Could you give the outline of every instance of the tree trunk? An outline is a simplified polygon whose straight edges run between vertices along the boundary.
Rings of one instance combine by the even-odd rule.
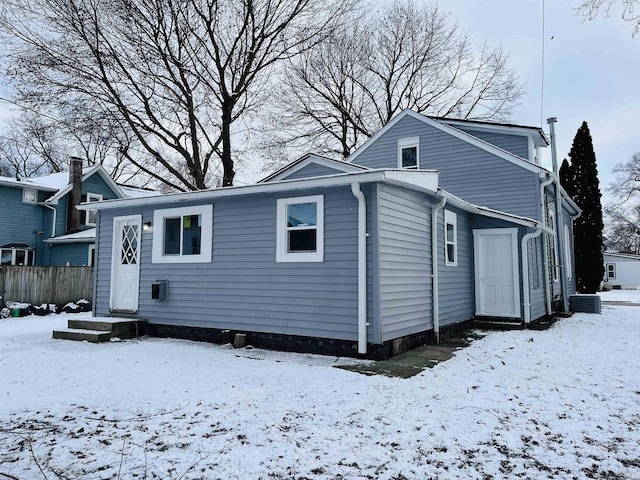
[[[223,179],[222,186],[232,186],[235,174],[234,167],[234,163],[231,154],[231,135],[232,113],[232,106],[225,103],[222,107],[222,124],[221,128],[222,144],[222,153],[221,157],[223,168]]]

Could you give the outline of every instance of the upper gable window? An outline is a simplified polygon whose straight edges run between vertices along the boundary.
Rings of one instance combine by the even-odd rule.
[[[96,226],[97,212],[94,210],[87,210],[86,215],[86,219],[85,224],[89,226]],[[103,196],[99,194],[87,193],[86,198],[86,202],[89,203],[94,202],[98,202],[103,200]]]
[[[324,218],[323,195],[281,199],[277,199],[277,219],[276,262],[323,262],[324,224]]]
[[[457,266],[457,214],[446,209],[444,213],[445,233],[445,264],[448,266]]]
[[[23,191],[23,203],[37,203],[37,190],[25,189]]]
[[[188,207],[154,210],[153,234],[152,263],[207,263],[211,261],[212,230],[213,205],[201,205]]]
[[[402,138],[398,140],[398,168],[409,169],[419,169],[419,137]]]

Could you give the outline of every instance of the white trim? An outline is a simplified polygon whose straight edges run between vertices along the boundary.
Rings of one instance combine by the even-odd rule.
[[[276,241],[276,262],[324,262],[324,195],[315,195],[313,196],[295,197],[277,199]],[[302,204],[306,203],[316,203],[317,207],[316,229],[316,252],[288,252],[287,240],[289,228],[287,225],[287,209],[288,205]]]
[[[25,266],[25,264],[17,265],[17,252],[19,251],[24,252],[25,258],[27,261],[26,266],[33,266],[35,263],[35,249],[30,247],[29,248],[7,247],[0,247],[0,259],[3,251],[11,251],[11,266]],[[31,253],[31,263],[28,262],[29,258],[29,253]],[[7,263],[3,265],[8,265]]]
[[[494,316],[509,318],[522,318],[520,310],[520,289],[518,253],[518,245],[517,241],[518,233],[518,228],[496,228],[492,229],[473,229],[474,243],[474,267],[476,311],[477,316]],[[482,275],[480,265],[481,257],[479,249],[479,237],[483,236],[502,235],[506,234],[511,235],[512,251],[512,258],[513,270],[512,275],[514,306],[514,312],[496,313],[486,312],[483,306],[483,301],[481,289]]]
[[[548,147],[549,143],[541,127],[517,125],[507,125],[484,122],[478,122],[471,120],[463,120],[440,118],[433,118],[431,119],[440,121],[448,125],[465,127],[476,130],[490,132],[496,132],[508,135],[527,136],[533,140],[536,145],[544,145]]]
[[[38,194],[36,189],[28,188],[24,188],[23,191],[23,197],[22,202],[28,204],[36,204],[38,201]],[[28,194],[33,194],[33,200],[26,199]]]
[[[97,172],[100,176],[114,193],[120,198],[126,198],[126,195],[113,179],[109,176],[101,165],[96,165],[81,177],[83,183],[89,178]],[[68,184],[65,188],[58,191],[57,193],[47,200],[48,204],[57,205],[59,200],[66,194],[72,190],[73,186],[72,184]]]
[[[329,168],[341,173],[360,172],[368,169],[364,167],[325,157],[315,154],[307,154],[302,157],[289,164],[257,182],[259,183],[282,180],[311,164],[315,164]]]
[[[390,121],[355,152],[345,160],[348,162],[353,163],[355,159],[365,151],[381,136],[405,117],[409,116],[448,134],[488,152],[532,172],[550,172],[545,168],[528,161],[518,156],[456,128],[429,118],[410,110],[404,110]]]
[[[116,261],[119,261],[120,251],[119,228],[116,228],[119,222],[123,222],[132,220],[137,222],[139,235],[138,238],[138,256],[136,265],[138,269],[138,291],[136,295],[136,301],[134,311],[138,311],[139,297],[139,285],[142,237],[141,233],[142,223],[142,215],[136,214],[137,215],[118,216],[113,218],[113,228],[111,250],[111,260],[109,308],[110,310],[114,310],[114,286],[116,279],[114,273],[116,270]]]
[[[86,203],[94,203],[98,202],[103,201],[104,198],[102,194],[96,194],[88,192],[86,195]],[[90,216],[91,212],[95,213],[97,218],[97,210],[86,210],[85,221],[85,225],[90,226],[94,226],[97,224],[94,222],[90,222]]]
[[[92,252],[95,252],[95,244],[90,244],[88,247],[88,253],[87,266],[92,267],[94,266],[94,262],[92,260]]]
[[[552,265],[552,278],[553,282],[558,282],[560,278],[560,265],[559,248],[558,244],[559,240],[557,232],[556,214],[555,210],[551,209],[548,204],[548,214],[549,228],[553,230],[552,243],[553,264]]]
[[[397,168],[402,169],[407,169],[411,170],[420,169],[420,136],[414,136],[416,137],[401,138],[397,140]],[[402,157],[402,151],[405,149],[410,149],[415,147],[416,151],[416,162],[415,166],[403,166]]]
[[[458,254],[457,243],[457,214],[450,210],[444,209],[444,250],[445,266],[457,266]],[[448,239],[447,233],[447,225],[453,225],[453,240],[451,243]],[[450,261],[448,253],[448,248],[449,244],[453,246],[453,261]]]
[[[210,263],[212,258],[213,209],[213,204],[206,204],[187,207],[182,207],[166,209],[158,209],[154,211],[153,220],[152,263],[176,264],[179,263]],[[182,250],[182,217],[190,215],[201,215],[201,225],[200,254],[192,255],[184,255],[181,253],[173,255],[165,255],[163,250],[164,242],[165,218],[181,217],[181,233],[180,250]]]

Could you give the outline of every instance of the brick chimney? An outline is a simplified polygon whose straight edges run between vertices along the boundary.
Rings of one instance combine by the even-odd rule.
[[[68,199],[67,228],[67,232],[74,232],[80,229],[81,223],[81,212],[75,208],[82,202],[82,159],[75,157],[71,157],[69,164],[69,184],[72,184],[72,189],[69,194]]]

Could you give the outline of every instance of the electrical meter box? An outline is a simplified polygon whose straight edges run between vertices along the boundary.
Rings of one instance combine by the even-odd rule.
[[[164,280],[160,280],[155,282],[151,286],[151,298],[155,300],[162,301],[167,301],[168,293],[168,281]]]

